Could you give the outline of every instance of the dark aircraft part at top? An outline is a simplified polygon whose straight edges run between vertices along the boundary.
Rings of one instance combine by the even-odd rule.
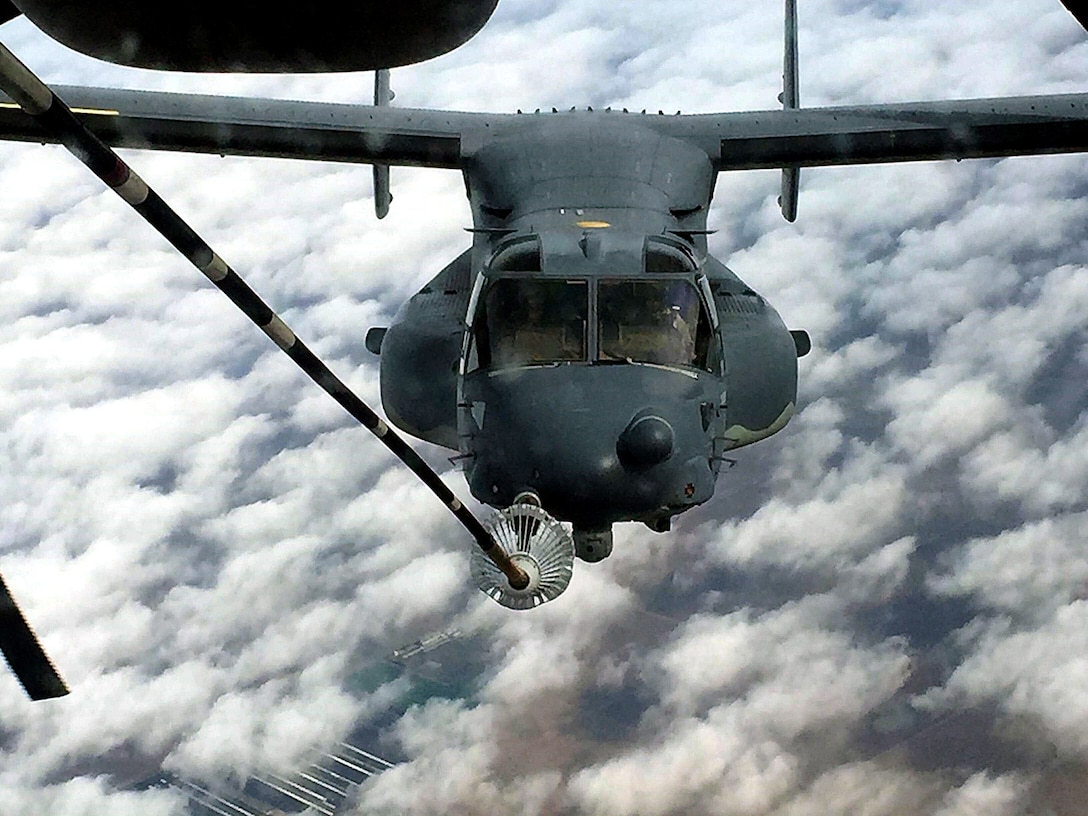
[[[1088,29],[1088,4],[1083,0],[1062,0],[1063,3],[1070,12],[1087,31]]]
[[[491,16],[499,0],[313,0],[303,3],[267,4],[244,0],[187,0],[183,2],[156,2],[125,0],[0,0],[0,23],[19,10],[47,34],[67,46],[93,57],[133,67],[196,72],[266,72],[287,73],[371,70],[415,63],[449,52],[476,34]]]

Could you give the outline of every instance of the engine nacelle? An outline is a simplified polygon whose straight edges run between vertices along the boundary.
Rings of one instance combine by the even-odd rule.
[[[402,306],[388,330],[372,330],[368,335],[368,349],[381,355],[381,392],[383,407],[391,422],[405,432],[434,444],[457,450],[457,373],[463,339],[465,312],[469,295],[470,252],[464,252]]]

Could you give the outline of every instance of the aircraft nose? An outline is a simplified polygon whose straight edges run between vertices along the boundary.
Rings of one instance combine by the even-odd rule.
[[[646,412],[638,412],[632,419],[616,441],[616,452],[621,463],[627,470],[644,470],[667,460],[673,453],[675,435],[672,427],[668,421],[654,414]]]

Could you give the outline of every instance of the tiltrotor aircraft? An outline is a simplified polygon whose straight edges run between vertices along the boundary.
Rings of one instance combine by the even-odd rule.
[[[795,1],[787,0],[783,109],[706,115],[663,115],[610,110],[487,114],[391,108],[387,69],[456,48],[486,22],[498,0],[404,0],[398,3],[326,0],[308,4],[306,19],[233,0],[152,5],[105,0],[0,0],[0,22],[24,13],[43,30],[77,50],[123,64],[180,70],[323,71],[378,69],[374,106],[291,102],[72,87],[50,89],[0,45],[0,86],[12,101],[0,103],[0,139],[63,143],[172,243],[333,397],[407,463],[445,502],[480,544],[472,568],[479,587],[505,606],[528,609],[561,593],[570,580],[574,554],[591,562],[610,554],[614,522],[635,520],[665,532],[674,517],[710,499],[727,453],[780,431],[796,410],[798,363],[811,344],[804,331],[790,331],[767,301],[707,252],[707,216],[718,172],[782,167],[781,211],[791,221],[796,215],[800,167],[1088,151],[1088,94],[806,109],[799,106]],[[374,164],[376,214],[383,217],[390,203],[388,167],[396,165],[461,169],[472,213],[472,244],[405,304],[389,327],[370,329],[365,346],[380,356],[382,403],[391,424],[412,435],[457,452],[473,496],[500,512],[483,526],[391,428],[347,389],[209,246],[113,153],[110,146]],[[0,646],[32,698],[59,696],[66,688],[0,581]]]

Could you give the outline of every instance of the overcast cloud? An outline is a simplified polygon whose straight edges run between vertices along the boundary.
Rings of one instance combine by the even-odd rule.
[[[184,802],[173,792],[125,790],[160,767],[202,780],[242,779],[254,769],[292,769],[313,746],[332,744],[359,721],[383,724],[372,751],[403,762],[365,791],[359,812],[386,814],[851,814],[1072,814],[1088,784],[1088,558],[1088,175],[1082,156],[804,171],[798,223],[781,221],[775,172],[724,175],[717,185],[710,249],[814,340],[801,364],[801,411],[784,433],[740,453],[712,500],[662,536],[635,525],[618,525],[611,559],[577,566],[569,592],[543,609],[517,614],[494,605],[468,583],[469,539],[446,511],[174,252],[61,148],[0,143],[0,553],[4,575],[74,692],[60,701],[30,705],[13,679],[0,674],[0,814],[180,814]],[[393,169],[393,211],[380,225],[373,216],[369,167],[132,152],[127,158],[367,401],[378,404],[378,367],[361,343],[368,327],[387,323],[399,304],[468,245],[469,213],[458,173]],[[781,3],[653,0],[606,4],[504,0],[485,30],[456,53],[392,74],[398,105],[496,111],[592,105],[702,112],[774,107],[781,76]],[[809,105],[1083,91],[1088,83],[1088,37],[1057,0],[806,0],[800,4],[802,101]],[[49,82],[367,102],[373,77],[194,77],[117,68],[78,56],[18,20],[0,28],[2,40]],[[405,678],[358,686],[358,668],[429,632],[458,626],[469,694],[404,708]],[[463,499],[468,489],[437,447],[419,448]]]

